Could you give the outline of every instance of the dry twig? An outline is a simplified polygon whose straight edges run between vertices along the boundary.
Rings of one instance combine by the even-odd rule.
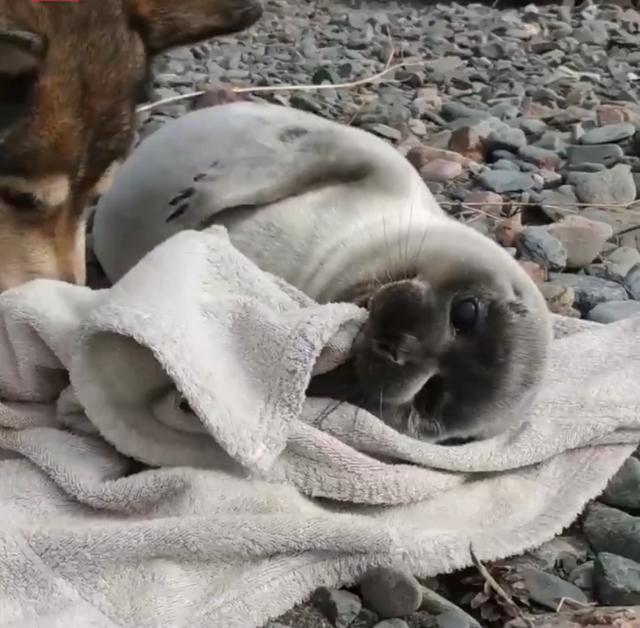
[[[266,92],[271,93],[285,91],[318,91],[330,89],[349,89],[368,84],[380,82],[387,75],[396,70],[408,66],[423,65],[427,63],[410,59],[391,65],[390,62],[394,55],[394,51],[392,48],[390,56],[383,70],[373,75],[364,78],[342,83],[334,84],[306,85],[292,85],[233,87],[230,90],[236,93],[257,93]],[[207,90],[200,90],[198,91],[164,98],[154,102],[143,105],[137,108],[138,113],[146,112],[165,105],[195,98],[205,94]]]

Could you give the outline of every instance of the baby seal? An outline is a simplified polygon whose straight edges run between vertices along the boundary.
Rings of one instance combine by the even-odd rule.
[[[545,369],[551,334],[550,318],[542,294],[520,265],[494,241],[445,215],[413,166],[390,145],[369,133],[286,107],[252,103],[234,103],[196,111],[168,124],[144,141],[119,171],[113,189],[101,199],[94,222],[94,251],[110,279],[115,281],[154,246],[180,229],[201,229],[213,224],[226,226],[233,245],[264,270],[281,277],[319,302],[350,301],[367,308],[370,314],[353,347],[353,357],[339,369],[313,379],[309,394],[350,401],[371,411],[400,432],[428,441],[472,440],[494,436],[518,422],[525,407],[532,401]]]

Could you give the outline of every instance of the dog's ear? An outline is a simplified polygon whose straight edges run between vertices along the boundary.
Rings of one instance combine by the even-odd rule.
[[[46,51],[46,45],[42,37],[31,32],[0,26],[0,75],[10,78],[30,76],[34,75],[42,64]]]
[[[250,26],[260,18],[262,10],[259,0],[124,0],[125,9],[133,26],[140,34],[149,52],[155,54],[172,47],[190,44],[208,38],[240,31]]]

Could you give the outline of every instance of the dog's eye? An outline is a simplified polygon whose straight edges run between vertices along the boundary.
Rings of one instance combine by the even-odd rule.
[[[42,204],[33,194],[16,190],[9,188],[0,188],[0,199],[12,207],[20,211],[33,211],[39,209]]]
[[[473,298],[464,298],[453,303],[450,314],[451,325],[457,333],[468,334],[474,331],[478,323],[480,308],[477,299]]]

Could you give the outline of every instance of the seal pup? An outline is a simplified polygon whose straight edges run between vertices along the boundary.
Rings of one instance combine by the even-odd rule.
[[[94,224],[95,253],[110,279],[115,281],[155,245],[181,229],[202,229],[214,224],[226,226],[233,245],[263,269],[284,279],[319,302],[350,301],[368,309],[369,317],[353,347],[353,357],[337,370],[313,379],[309,393],[350,401],[371,411],[400,432],[429,441],[469,440],[494,436],[516,423],[535,393],[545,368],[552,327],[545,301],[530,277],[508,253],[487,237],[447,216],[411,164],[386,142],[365,131],[330,122],[315,115],[271,104],[233,103],[194,112],[168,124],[144,141],[119,171],[114,187],[99,203]]]

